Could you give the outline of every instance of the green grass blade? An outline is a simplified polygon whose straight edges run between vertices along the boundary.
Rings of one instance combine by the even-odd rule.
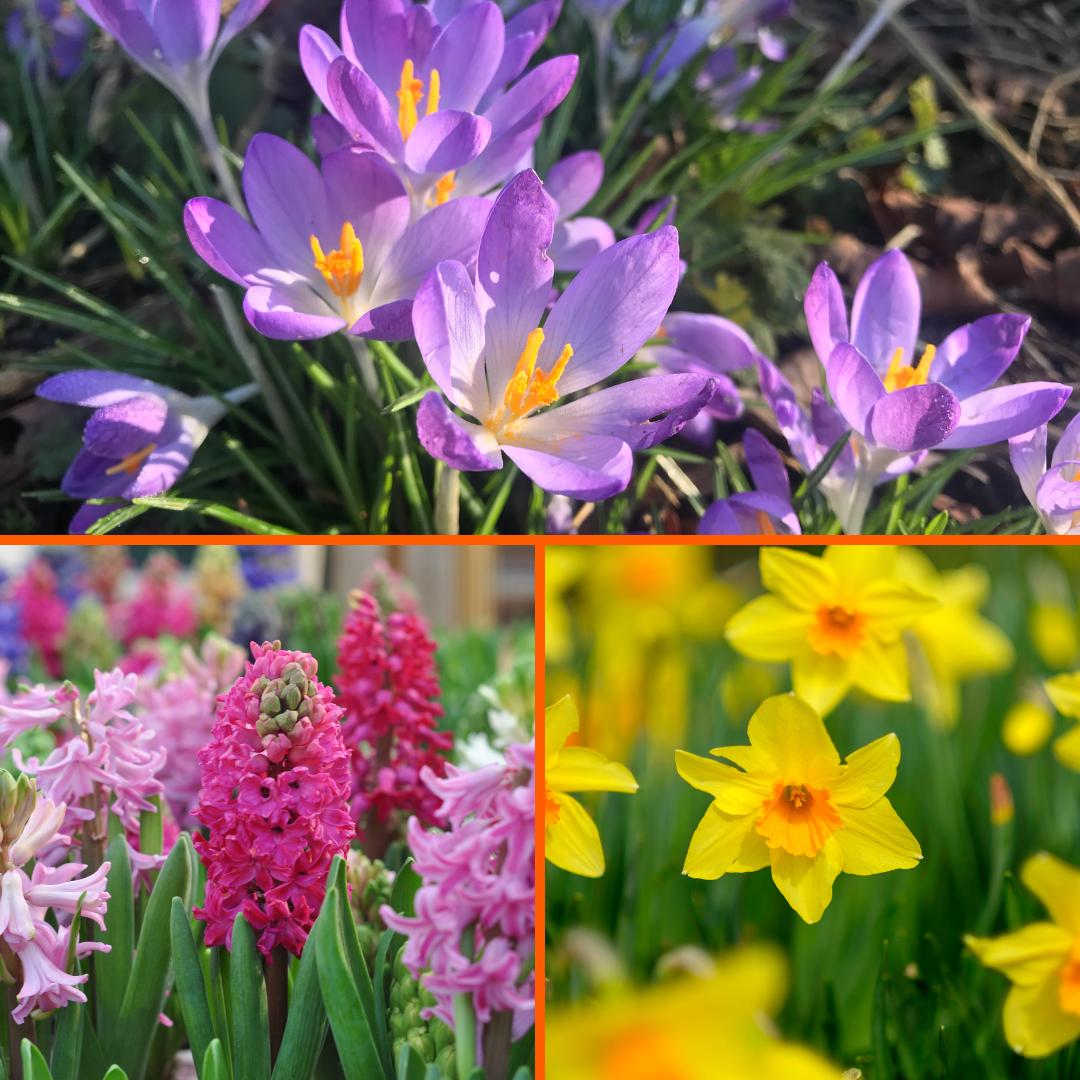
[[[261,956],[257,948],[254,931],[242,915],[237,915],[233,928],[230,967],[230,985],[233,1013],[233,1074],[236,1080],[268,1080],[270,1073],[270,1050],[267,997]]]
[[[178,896],[173,898],[170,922],[174,975],[188,1038],[200,1080],[206,1080],[201,1071],[206,1052],[215,1037],[202,969],[183,900]]]
[[[485,511],[483,519],[475,530],[475,535],[490,535],[494,533],[497,522],[504,508],[515,480],[519,471],[516,465],[511,464],[504,466],[505,474],[500,485],[496,491]]]
[[[315,531],[299,511],[280,484],[251,456],[240,441],[227,433],[223,438],[226,447],[233,453],[248,472],[276,504],[282,513],[301,534],[309,534]]]
[[[135,920],[132,876],[126,839],[122,831],[112,839],[107,849],[106,858],[111,864],[107,885],[110,896],[106,928],[98,933],[99,940],[111,946],[111,951],[94,953],[94,988],[96,999],[97,1032],[105,1045],[110,1045],[116,1032],[133,964],[135,941],[134,936]]]
[[[328,1020],[319,985],[316,950],[313,945],[303,950],[290,997],[288,1018],[278,1056],[273,1069],[272,1080],[309,1080],[313,1073],[325,1040],[328,1027]]]

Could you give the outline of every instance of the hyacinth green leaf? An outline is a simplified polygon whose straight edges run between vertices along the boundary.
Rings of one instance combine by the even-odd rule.
[[[424,1080],[444,1080],[443,1076],[436,1064],[429,1064],[426,1068],[424,1076]]]
[[[513,1080],[532,1080],[532,1075],[528,1067],[523,1065],[514,1073]]]
[[[160,855],[163,849],[163,826],[161,810],[161,795],[154,795],[147,799],[156,809],[152,811],[140,811],[139,851],[147,855]]]
[[[281,1045],[272,1075],[272,1080],[305,1080],[312,1076],[326,1037],[328,1020],[319,985],[316,950],[314,946],[303,949],[290,996],[288,1017]]]
[[[425,1080],[426,1067],[423,1059],[412,1044],[406,1042],[401,1046],[397,1059],[397,1080]]]
[[[415,860],[409,857],[395,878],[390,898],[390,907],[399,914],[410,918],[415,915],[414,900],[416,894],[422,884],[422,879],[414,870]]]
[[[103,1080],[129,1080],[126,1073],[119,1065],[112,1065],[104,1075]]]
[[[268,1080],[270,1073],[270,1051],[267,997],[262,962],[256,944],[255,933],[243,915],[238,915],[233,926],[230,961],[230,985],[233,1015],[233,1074],[236,1080]]]
[[[228,963],[229,955],[223,946],[215,946],[209,950],[210,956],[210,983],[212,998],[215,1031],[223,1049],[226,1067],[231,1077],[232,1063],[231,1019],[230,1006],[225,989],[228,978]]]
[[[137,1080],[143,1077],[159,1015],[164,1008],[171,966],[171,952],[169,926],[173,896],[186,897],[190,886],[190,865],[185,844],[179,841],[174,846],[161,870],[146,906],[134,961],[116,1028],[110,1040],[108,1057]]]
[[[66,1007],[60,1010],[56,1017],[54,1038],[51,1056],[51,1070],[54,1080],[77,1080],[82,1050],[82,1002],[71,1001]],[[80,962],[76,958],[71,969],[73,975],[82,975]],[[72,929],[72,941],[77,938],[77,929]]]
[[[102,1044],[91,1020],[89,1010],[83,1009],[82,1014],[82,1043],[79,1074],[80,1078],[93,1077],[103,1077],[108,1065],[103,1051]],[[99,957],[104,954],[98,952],[94,955]]]
[[[106,886],[110,895],[105,930],[97,932],[99,940],[111,946],[110,952],[97,952],[94,957],[94,989],[97,1007],[97,1031],[103,1043],[108,1045],[114,1037],[133,966],[135,919],[131,869],[126,839],[122,829],[107,846],[106,858],[111,864]]]
[[[203,1060],[201,1080],[230,1080],[230,1075],[225,1056],[220,1040],[214,1038],[207,1048]]]
[[[52,1080],[48,1066],[38,1047],[24,1038],[21,1045],[22,1064],[24,1080]]]
[[[466,1080],[486,1080],[486,1075],[482,1067],[476,1065],[467,1075]]]
[[[392,1075],[385,1070],[348,960],[340,920],[336,884],[328,890],[323,906],[312,932],[315,942],[319,982],[341,1064],[346,1080],[377,1080],[382,1077],[392,1080]]]
[[[183,900],[178,896],[173,898],[170,922],[174,975],[185,1025],[195,1064],[201,1080],[206,1080],[201,1071],[207,1049],[215,1037],[202,969]]]
[[[397,950],[405,939],[403,935],[397,934],[392,929],[386,929],[381,936],[376,955],[373,985],[375,1005],[376,1024],[375,1028],[380,1045],[380,1053],[384,1058],[391,1053],[386,1004],[388,976],[392,970]],[[393,947],[393,955],[389,952]]]

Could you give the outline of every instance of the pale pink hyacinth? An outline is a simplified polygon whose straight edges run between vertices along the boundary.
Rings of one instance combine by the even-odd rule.
[[[519,1039],[534,1022],[534,973],[521,977],[534,951],[535,913],[535,749],[532,741],[507,747],[504,765],[492,765],[470,772],[448,765],[445,779],[424,768],[420,778],[443,801],[438,814],[450,826],[446,832],[426,832],[414,816],[408,824],[409,845],[424,883],[415,896],[415,918],[400,916],[385,904],[380,912],[387,926],[408,936],[402,961],[435,997],[438,1005],[422,1011],[452,1026],[454,994],[471,993],[478,1026],[478,1046],[483,1027],[497,1011],[513,1011],[512,1039]],[[473,960],[461,952],[462,938],[468,928],[473,928]]]

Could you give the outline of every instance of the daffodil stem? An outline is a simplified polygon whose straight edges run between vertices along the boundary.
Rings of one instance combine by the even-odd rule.
[[[435,532],[440,535],[459,535],[460,472],[444,465],[440,462],[441,467],[437,480],[436,501],[434,511]]]

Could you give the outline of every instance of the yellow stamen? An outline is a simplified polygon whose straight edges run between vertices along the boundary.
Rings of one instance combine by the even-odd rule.
[[[417,106],[423,95],[423,84],[422,80],[414,78],[414,65],[412,59],[406,59],[403,65],[399,90],[397,94],[399,101],[399,126],[404,139],[408,139],[418,122]]]
[[[106,475],[114,475],[122,471],[128,474],[136,473],[144,461],[156,448],[157,443],[152,443],[141,449],[127,456],[115,465],[106,470]]]
[[[776,532],[768,515],[764,510],[758,510],[756,513],[759,535],[776,535]]]
[[[449,200],[450,194],[456,187],[455,178],[455,173],[451,171],[438,180],[436,184],[434,193],[428,197],[428,205],[432,205],[432,200],[434,200],[434,206],[441,206]]]
[[[341,229],[340,248],[325,254],[317,238],[314,234],[310,238],[315,267],[323,276],[334,295],[347,302],[360,286],[364,266],[363,249],[350,222],[346,221]]]
[[[927,383],[930,371],[936,352],[936,347],[932,345],[927,345],[925,352],[916,367],[908,367],[903,365],[903,349],[899,347],[895,350],[885,377],[883,381],[887,392],[891,392],[914,385],[922,385]]]
[[[425,115],[430,115],[436,112],[439,106],[440,92],[440,77],[436,68],[431,70],[429,82],[428,99],[425,111]]]
[[[519,419],[535,408],[554,403],[558,398],[557,383],[574,351],[569,344],[565,345],[550,374],[536,368],[538,352],[544,338],[543,330],[538,328],[530,332],[514,373],[507,386],[504,396],[504,404],[513,419]]]

